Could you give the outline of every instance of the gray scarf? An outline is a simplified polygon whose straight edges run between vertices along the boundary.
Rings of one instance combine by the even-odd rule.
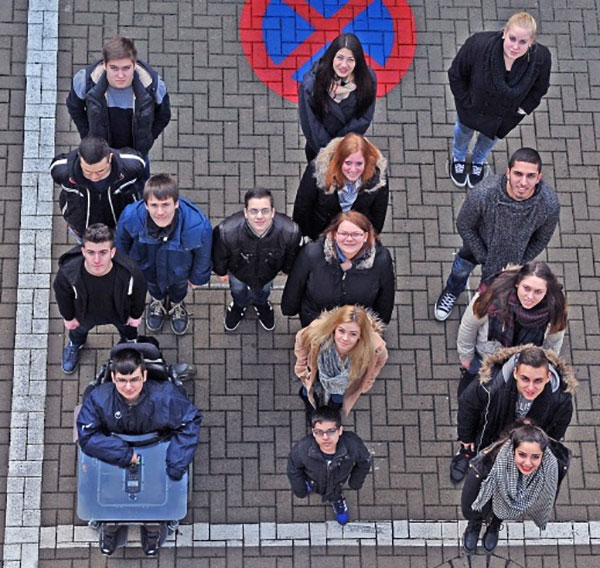
[[[504,443],[499,451],[493,466],[487,478],[483,481],[478,495],[472,506],[472,510],[481,511],[484,505],[491,499],[493,512],[500,520],[523,520],[526,516],[531,518],[539,528],[544,529],[548,521],[554,504],[558,483],[558,463],[548,446],[544,452],[542,462],[537,470],[531,474],[526,476],[520,473],[514,462],[512,443],[509,439]]]
[[[349,380],[350,362],[348,358],[341,358],[333,342],[329,346],[326,342],[321,345],[318,357],[318,365],[319,379],[324,390],[324,404],[327,403],[331,394],[338,394],[343,395],[347,387]]]

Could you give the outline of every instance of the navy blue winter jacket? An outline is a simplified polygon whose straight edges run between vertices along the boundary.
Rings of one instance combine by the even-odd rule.
[[[201,413],[186,397],[180,389],[169,382],[146,381],[137,403],[129,405],[118,392],[114,383],[105,383],[92,390],[85,399],[77,419],[77,427],[80,447],[85,453],[106,462],[123,467],[129,466],[134,450],[126,441],[110,433],[141,434],[157,431],[166,433],[170,431],[170,442],[167,452],[167,472],[170,477],[176,480],[180,479],[193,459],[198,442],[201,422]]]
[[[128,205],[122,213],[117,226],[115,245],[119,251],[126,253],[138,263],[148,283],[157,285],[164,293],[172,285],[188,280],[195,285],[203,285],[209,280],[212,267],[211,261],[212,229],[209,221],[202,211],[187,199],[180,197],[177,219],[177,225],[172,236],[167,241],[157,240],[149,235],[146,226],[146,221],[148,214],[145,203],[141,201]]]

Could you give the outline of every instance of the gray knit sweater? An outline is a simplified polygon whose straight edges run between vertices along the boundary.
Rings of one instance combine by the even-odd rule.
[[[459,213],[456,224],[465,245],[482,266],[482,275],[484,282],[508,264],[521,264],[531,261],[544,250],[551,238],[559,218],[560,205],[555,190],[542,180],[538,183],[535,194],[529,199],[524,201],[517,201],[510,198],[506,190],[506,175],[495,175],[484,178],[467,197]]]

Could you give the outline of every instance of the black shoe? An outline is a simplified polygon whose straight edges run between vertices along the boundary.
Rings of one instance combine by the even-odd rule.
[[[490,553],[494,551],[498,543],[499,536],[499,532],[502,527],[502,521],[494,515],[491,521],[488,525],[483,537],[483,545],[486,552]]]
[[[464,533],[463,538],[463,546],[465,550],[469,553],[473,553],[476,549],[480,531],[481,527],[481,521],[473,521],[469,521]]]
[[[467,182],[470,189],[474,188],[476,184],[482,181],[485,174],[485,164],[477,164],[473,163],[471,166],[471,171],[468,175]]]
[[[100,528],[99,541],[99,545],[102,555],[109,556],[113,554],[117,547],[122,547],[126,545],[128,533],[128,525],[115,526],[113,525],[109,526],[102,524]]]
[[[264,304],[254,304],[254,308],[259,321],[263,328],[268,331],[272,331],[275,327],[275,323],[274,310],[270,301],[266,300],[268,301]]]
[[[152,300],[148,306],[146,312],[146,317],[145,321],[147,330],[154,332],[161,331],[167,311],[165,307],[165,301],[163,300],[152,298]]]
[[[71,374],[75,372],[78,366],[80,354],[83,345],[77,345],[72,343],[74,342],[69,341],[64,349],[62,359],[62,369],[65,374]]]
[[[173,333],[177,335],[184,335],[188,329],[189,321],[189,315],[183,301],[172,304],[171,305],[168,313],[171,319],[170,323]]]
[[[140,526],[141,540],[141,545],[144,552],[147,556],[157,556],[160,547],[166,539],[168,531],[168,524],[163,522],[157,527],[150,528],[144,525]]]
[[[460,449],[452,458],[450,469],[450,477],[453,483],[458,483],[463,480],[468,469],[469,461],[473,456],[472,452],[461,445]]]
[[[459,161],[451,160],[450,178],[457,187],[464,187],[467,183],[467,165],[465,161]]]
[[[245,315],[246,307],[241,307],[235,304],[235,302],[231,302],[230,306],[226,310],[224,320],[224,326],[226,331],[234,331],[239,325],[241,321]]]
[[[458,297],[444,289],[442,293],[437,300],[434,307],[434,316],[436,320],[442,322],[446,320],[450,315],[457,300]]]

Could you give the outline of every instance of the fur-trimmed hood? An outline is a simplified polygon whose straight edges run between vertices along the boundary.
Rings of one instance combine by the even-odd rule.
[[[358,270],[372,269],[375,259],[376,253],[376,245],[364,251],[358,255],[357,260],[358,261],[352,265]],[[339,262],[333,237],[329,235],[324,237],[323,244],[323,248],[325,260],[328,264],[331,264]]]
[[[342,138],[338,137],[331,140],[325,147],[320,150],[314,161],[314,177],[318,187],[328,194],[333,193],[339,189],[336,185],[332,185],[328,188],[325,187],[325,181],[328,168],[332,158]],[[373,192],[387,184],[387,160],[375,146],[378,156],[376,164],[376,170],[373,177],[362,184],[359,191]]]
[[[493,370],[496,365],[502,365],[502,372],[512,374],[516,361],[516,355],[521,353],[525,349],[531,347],[536,347],[532,344],[514,346],[501,349],[495,353],[486,357],[479,371],[479,379],[481,384],[484,385],[490,381],[494,375]],[[574,373],[574,369],[553,351],[548,349],[543,350],[550,364],[550,371],[559,381],[565,384],[565,393],[574,394],[577,388],[578,382]]]

